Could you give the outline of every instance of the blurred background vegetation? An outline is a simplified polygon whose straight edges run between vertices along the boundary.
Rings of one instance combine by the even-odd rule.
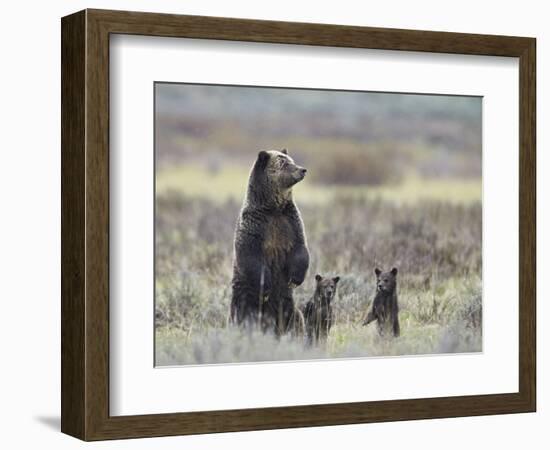
[[[317,358],[347,356],[394,355],[481,350],[481,98],[468,97],[218,86],[157,83],[155,87],[156,211],[156,361],[163,365]],[[294,198],[302,212],[311,254],[310,271],[305,283],[294,292],[298,305],[302,305],[312,296],[315,273],[341,275],[336,306],[336,323],[325,348],[305,349],[303,343],[260,335],[245,335],[227,326],[232,268],[232,242],[235,223],[246,188],[249,170],[259,150],[287,148],[297,163],[308,168],[308,177],[294,188]],[[392,341],[380,340],[373,328],[359,326],[375,293],[373,267],[399,267],[399,298],[401,306],[402,337]]]

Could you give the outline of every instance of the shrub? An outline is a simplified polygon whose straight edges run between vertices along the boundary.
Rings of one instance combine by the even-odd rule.
[[[369,185],[374,186],[397,182],[402,179],[402,164],[395,164],[393,157],[393,152],[389,149],[353,148],[341,151],[325,152],[322,157],[313,161],[314,166],[311,172],[313,181],[320,184],[337,185]]]

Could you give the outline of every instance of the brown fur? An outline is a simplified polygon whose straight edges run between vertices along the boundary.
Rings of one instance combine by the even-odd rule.
[[[305,324],[307,336],[307,341],[309,345],[326,342],[329,332],[333,322],[333,317],[332,302],[335,298],[337,285],[340,279],[338,276],[333,278],[324,278],[318,274],[316,276],[316,287],[313,299],[308,302],[305,307],[304,314]]]
[[[291,250],[295,235],[291,225],[286,217],[282,215],[278,216],[270,217],[267,223],[263,248],[264,253],[267,263],[270,264],[280,259],[282,255],[287,253]]]
[[[273,331],[277,336],[292,331],[295,314],[294,310],[293,289],[303,283],[309,264],[309,256],[303,223],[299,211],[292,198],[292,187],[303,179],[307,170],[297,165],[285,151],[260,151],[250,173],[247,192],[236,227],[234,246],[235,253],[232,284],[232,298],[230,312],[232,322],[240,325],[259,324],[263,331]]]
[[[379,334],[382,336],[393,334],[394,338],[400,336],[400,328],[398,316],[399,309],[397,295],[397,267],[388,272],[383,272],[376,267],[375,272],[377,279],[377,292],[371,308],[368,313],[363,325],[365,326],[376,320]]]

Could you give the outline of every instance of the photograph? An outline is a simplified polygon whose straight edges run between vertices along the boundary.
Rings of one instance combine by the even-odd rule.
[[[540,161],[537,154],[539,45],[548,27],[521,9],[494,21],[494,8],[473,16],[459,9],[452,15],[425,14],[435,8],[385,8],[386,17],[361,20],[361,13],[327,14],[294,4],[294,15],[243,11],[137,11],[88,8],[77,11],[50,9],[40,19],[61,29],[49,41],[42,25],[41,39],[28,42],[53,45],[50,70],[44,72],[60,91],[44,88],[24,57],[22,69],[34,80],[15,92],[13,115],[29,108],[19,94],[35,86],[38,112],[40,95],[58,108],[30,134],[26,114],[14,142],[53,135],[49,145],[31,146],[45,162],[36,169],[53,180],[36,188],[19,168],[28,168],[29,151],[8,151],[22,160],[9,166],[7,185],[28,191],[29,202],[14,202],[30,219],[11,221],[18,227],[36,223],[47,231],[58,229],[58,241],[27,231],[21,240],[7,233],[20,257],[22,246],[30,252],[10,303],[33,296],[47,313],[29,327],[27,350],[12,345],[29,375],[45,364],[29,354],[58,363],[32,396],[14,395],[15,409],[34,412],[34,423],[67,442],[121,440],[121,444],[158,437],[170,445],[214,435],[223,444],[237,436],[263,436],[250,447],[272,435],[327,432],[329,447],[363,439],[341,439],[339,430],[367,430],[369,443],[387,445],[388,426],[406,446],[417,436],[426,448],[426,420],[447,427],[432,440],[437,445],[452,434],[456,449],[471,445],[471,433],[458,432],[470,421],[486,445],[515,442],[518,427],[536,439],[542,435],[537,371],[544,363],[538,346],[537,271],[541,254],[537,249],[537,208]],[[34,264],[47,282],[55,281],[61,304],[54,308],[25,288],[45,287],[38,279],[29,284],[29,263],[38,257],[36,248],[60,244],[58,264]],[[57,210],[37,198],[51,184],[61,217],[50,228],[35,209]],[[29,420],[14,428],[13,441],[28,435]],[[51,352],[35,350],[39,330]],[[43,152],[60,146],[61,159]],[[18,320],[8,335],[19,338]],[[269,439],[272,448],[289,445]]]
[[[155,309],[154,314],[155,366],[172,366],[469,353],[482,352],[482,97],[409,93],[331,90],[289,87],[220,85],[154,82],[155,182]]]

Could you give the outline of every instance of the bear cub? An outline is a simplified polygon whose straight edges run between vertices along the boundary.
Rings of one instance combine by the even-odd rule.
[[[335,297],[337,285],[340,279],[338,276],[331,278],[325,278],[318,274],[315,276],[316,282],[316,286],[313,298],[305,305],[304,314],[307,342],[308,346],[321,342],[325,342],[333,322],[333,315],[332,302]]]
[[[394,267],[388,272],[382,272],[378,267],[375,270],[377,281],[376,295],[371,308],[363,324],[365,326],[374,321],[377,321],[377,326],[379,334],[383,336],[391,334],[397,338],[400,334],[400,328],[398,316],[397,277],[398,270]]]

